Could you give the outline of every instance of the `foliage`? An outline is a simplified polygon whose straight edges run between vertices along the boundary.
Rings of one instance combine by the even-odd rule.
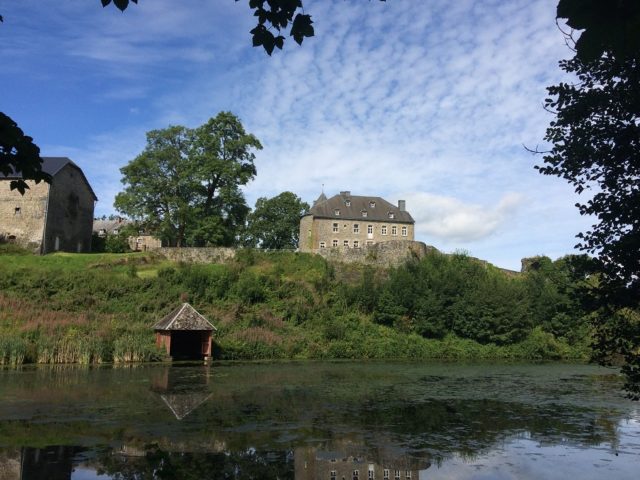
[[[616,57],[621,58],[636,55],[640,50],[640,4],[635,0],[618,0],[614,1],[592,0],[559,0],[557,8],[557,17],[567,19],[566,24],[573,29],[584,30],[575,42],[576,57],[584,62],[598,59],[606,52],[612,52]]]
[[[635,338],[632,330],[612,328],[607,323],[617,316],[620,309],[637,310],[640,305],[640,156],[640,60],[637,47],[633,55],[628,52],[619,55],[605,44],[599,46],[599,55],[586,61],[578,54],[573,59],[560,62],[561,69],[577,77],[575,83],[563,83],[547,88],[551,97],[546,100],[547,109],[554,111],[556,117],[547,130],[545,139],[552,144],[552,149],[544,156],[544,165],[537,167],[542,174],[558,176],[568,181],[578,194],[592,193],[587,200],[577,204],[581,214],[598,218],[590,230],[579,234],[580,242],[577,247],[597,256],[598,268],[601,272],[597,288],[592,289],[593,300],[599,307],[598,313],[592,317],[597,331],[596,355],[603,363],[615,353],[624,356],[627,372],[634,372],[640,369],[640,343],[636,343],[634,348],[627,348],[626,338]],[[630,393],[640,399],[640,381]],[[617,339],[610,336],[615,330],[621,337]],[[634,7],[636,14],[639,10],[637,2]]]
[[[444,255],[436,252],[392,270],[354,265],[330,265],[320,256],[296,252],[241,249],[235,260],[225,264],[175,264],[149,254],[54,254],[41,257],[4,253],[0,263],[0,362],[16,364],[24,362],[63,363],[85,363],[151,361],[161,359],[149,327],[181,301],[188,301],[217,326],[214,355],[222,359],[321,358],[502,359],[587,358],[590,329],[586,328],[587,308],[569,298],[584,282],[578,257],[568,257],[552,262],[544,257],[532,258],[524,274],[514,277],[462,254]],[[634,311],[624,318],[633,320]]]
[[[222,112],[195,130],[180,126],[172,126],[162,130],[155,130],[148,133],[145,151],[121,169],[125,190],[116,196],[115,205],[118,210],[145,223],[172,246],[235,245],[249,209],[239,188],[256,175],[253,150],[262,148],[260,142],[252,135],[246,133],[238,118],[229,112]]]
[[[255,208],[248,216],[247,241],[250,245],[268,249],[296,249],[298,244],[300,217],[310,206],[293,193],[289,192],[284,192],[270,199],[262,197],[256,201]]]
[[[0,173],[4,175],[10,175],[16,173],[20,173],[23,178],[10,181],[10,186],[11,190],[17,189],[22,195],[29,187],[25,181],[26,179],[33,180],[37,183],[41,181],[51,182],[50,175],[42,171],[42,159],[40,156],[40,149],[33,143],[33,139],[25,134],[11,118],[0,111]]]

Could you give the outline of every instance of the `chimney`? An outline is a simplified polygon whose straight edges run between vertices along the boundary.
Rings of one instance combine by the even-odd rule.
[[[405,200],[398,200],[398,208],[401,212],[405,212],[406,210],[406,204]]]
[[[346,197],[350,197],[350,191],[341,191],[340,194],[341,196]]]

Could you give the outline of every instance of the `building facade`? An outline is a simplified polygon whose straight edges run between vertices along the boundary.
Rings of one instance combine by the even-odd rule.
[[[19,179],[21,175],[0,175],[0,236],[5,241],[13,242],[38,253],[44,254],[55,251],[86,252],[91,251],[91,239],[94,209],[97,198],[81,169],[72,161],[65,157],[43,157],[42,169],[52,177],[52,183],[27,181],[29,188],[22,196],[17,190],[10,190],[11,180]]]
[[[407,210],[405,200],[399,200],[397,207],[380,197],[366,196],[354,196],[348,191],[344,191],[328,199],[323,193],[314,203],[312,208],[300,219],[299,250],[307,252],[331,248],[361,248],[384,242],[396,240],[414,240],[414,220]]]

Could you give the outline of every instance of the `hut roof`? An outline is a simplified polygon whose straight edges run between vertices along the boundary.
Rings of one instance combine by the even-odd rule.
[[[164,317],[153,326],[154,330],[174,331],[177,330],[207,330],[205,331],[218,330],[208,320],[199,313],[188,303],[183,303],[183,304]]]

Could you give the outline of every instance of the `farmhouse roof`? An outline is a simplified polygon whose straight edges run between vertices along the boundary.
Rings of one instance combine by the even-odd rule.
[[[94,192],[84,173],[80,167],[67,157],[41,157],[43,161],[42,164],[42,171],[52,176],[54,176],[67,165],[69,165],[79,171],[95,200],[97,201],[97,197]],[[0,173],[0,179],[8,179],[13,180],[22,178],[22,173],[14,171],[8,174]]]
[[[407,211],[392,204],[381,197],[373,196],[361,196],[351,195],[350,192],[341,192],[341,193],[323,201],[321,200],[324,195],[319,198],[309,210],[307,214],[317,218],[326,218],[371,221],[384,221],[396,223],[415,223],[413,218]],[[337,215],[335,211],[340,211]]]
[[[203,330],[207,331],[218,330],[208,320],[199,313],[188,303],[184,303],[160,320],[153,326],[154,330],[174,331],[179,330]]]

